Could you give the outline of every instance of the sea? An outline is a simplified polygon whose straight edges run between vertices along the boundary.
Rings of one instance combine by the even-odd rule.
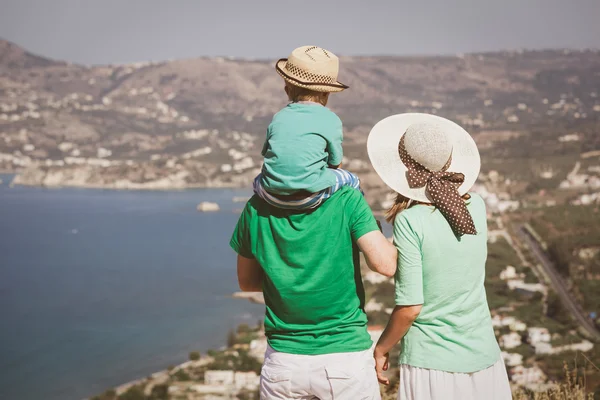
[[[243,203],[233,202],[234,197],[250,197],[250,191],[227,189],[204,189],[180,191],[117,191],[92,189],[9,187],[11,175],[0,175],[0,280],[0,400],[78,400],[100,393],[109,388],[186,361],[190,350],[204,352],[224,346],[228,331],[241,323],[257,324],[264,314],[265,307],[230,297],[237,289],[235,254],[227,245]],[[221,208],[220,212],[202,213],[195,211],[200,201],[217,202]]]

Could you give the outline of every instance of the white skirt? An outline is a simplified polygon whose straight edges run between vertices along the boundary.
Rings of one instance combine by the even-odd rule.
[[[398,400],[511,400],[512,396],[504,361],[501,359],[489,368],[473,373],[453,373],[415,367],[403,364],[400,367],[400,383]]]

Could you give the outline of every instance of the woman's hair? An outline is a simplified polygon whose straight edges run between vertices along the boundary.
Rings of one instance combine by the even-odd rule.
[[[393,224],[394,221],[397,214],[417,203],[417,202],[412,201],[409,198],[398,193],[395,200],[393,205],[387,210],[385,214],[385,218],[388,223]]]
[[[387,210],[385,214],[385,218],[388,223],[393,224],[396,216],[401,212],[417,204],[422,204],[431,205],[433,204],[425,203],[421,202],[409,199],[409,198],[398,193],[395,200],[394,204]],[[468,200],[472,197],[467,193],[461,197],[464,201]]]
[[[286,81],[285,83],[286,91],[289,100],[293,102],[306,101],[310,101],[322,104],[324,106],[326,106],[328,101],[329,93],[319,92],[304,88],[293,85]]]

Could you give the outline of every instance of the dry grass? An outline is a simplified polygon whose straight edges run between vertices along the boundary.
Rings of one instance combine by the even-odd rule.
[[[576,369],[570,370],[565,363],[564,372],[565,370],[565,381],[560,383],[555,387],[545,392],[530,393],[520,390],[514,393],[514,399],[517,400],[594,400],[594,394],[586,391],[585,382],[585,377],[578,376]]]
[[[594,394],[586,391],[585,382],[585,376],[579,376],[576,369],[572,369],[565,363],[564,369],[565,375],[565,380],[553,388],[545,392],[533,392],[520,389],[513,394],[513,400],[594,400]],[[397,396],[399,383],[396,379],[392,378],[391,386],[382,386],[382,400],[396,400]],[[594,364],[584,355],[588,362],[596,369],[600,369]]]

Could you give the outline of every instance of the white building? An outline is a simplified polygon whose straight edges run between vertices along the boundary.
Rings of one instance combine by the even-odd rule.
[[[520,279],[516,279],[507,281],[507,285],[510,290],[521,290],[526,292],[535,293],[535,292],[546,293],[546,286],[540,283],[530,284],[524,283],[524,281]]]
[[[517,332],[524,331],[527,329],[527,325],[524,322],[520,321],[517,320],[517,321],[510,325],[510,329],[513,331]]]
[[[546,376],[540,368],[536,366],[529,368],[525,368],[522,366],[517,366],[510,369],[510,380],[516,384],[520,386],[526,386],[528,385],[544,383],[546,379]]]
[[[492,325],[495,327],[500,327],[509,326],[517,321],[514,317],[510,316],[504,317],[499,315],[495,315],[492,319]]]
[[[501,354],[506,366],[509,367],[513,367],[517,366],[522,365],[523,357],[521,354],[515,353],[508,353],[503,351]]]
[[[234,379],[235,373],[231,370],[210,370],[205,372],[204,380],[206,385],[234,385]]]
[[[252,340],[250,343],[249,354],[253,357],[262,362],[264,361],[264,357],[267,349],[267,341],[265,337],[261,337],[263,338]]]
[[[556,351],[555,350],[549,342],[537,342],[539,343],[535,343],[534,347],[536,355],[552,354]]]
[[[551,336],[547,328],[539,327],[531,327],[526,331],[528,331],[529,343],[534,346],[541,342],[550,342]]]
[[[518,278],[518,274],[516,272],[516,268],[512,266],[508,265],[503,271],[502,270],[499,276],[501,280],[510,280]]]
[[[506,349],[510,349],[515,348],[521,345],[522,343],[521,336],[515,332],[511,332],[511,333],[503,335],[499,338],[499,344],[502,348]]]
[[[234,383],[237,390],[244,389],[255,390],[259,387],[260,381],[260,377],[253,371],[248,372],[235,372],[234,377]]]

